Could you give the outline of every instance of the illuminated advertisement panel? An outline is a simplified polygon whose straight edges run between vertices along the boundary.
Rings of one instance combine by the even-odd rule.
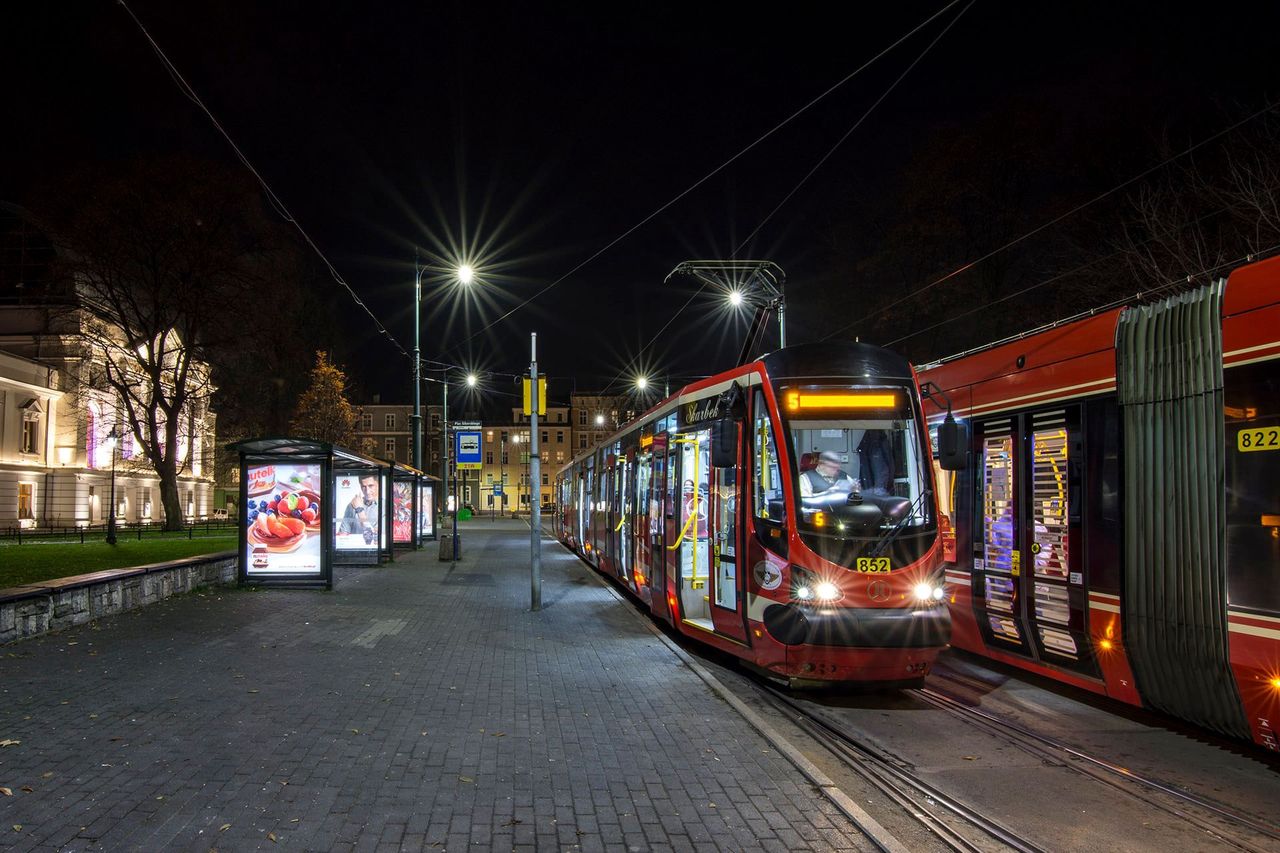
[[[258,464],[247,466],[247,499],[245,521],[247,525],[245,565],[247,576],[321,574],[321,503],[320,492],[321,466],[317,464]]]
[[[412,491],[414,484],[410,481],[395,481],[393,485],[392,543],[411,543],[413,539]]]
[[[364,471],[342,471],[335,478],[334,516],[335,546],[338,550],[371,550],[384,548],[384,527],[380,513],[383,509],[380,493],[380,474],[375,468]]]
[[[434,535],[434,519],[433,490],[426,482],[419,485],[419,509],[418,520],[420,537],[429,537]]]

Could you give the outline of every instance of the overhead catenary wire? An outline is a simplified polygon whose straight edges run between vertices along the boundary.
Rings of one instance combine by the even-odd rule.
[[[992,258],[1143,179],[1159,170],[1268,113],[1280,108],[1280,99],[1276,99],[1257,111],[1133,176],[1120,183],[975,259],[964,264],[926,285],[825,335],[819,341],[824,341],[847,331],[860,324],[866,323],[905,302],[911,300]]]
[[[957,4],[961,0],[952,0],[834,84],[807,102],[746,146],[590,255],[567,272],[555,279],[540,290],[451,348],[449,352],[455,351],[533,302],[578,272],[735,162],[891,51]]]
[[[737,257],[765,226],[833,155],[925,57],[972,6],[977,0],[971,0],[942,29],[843,134],[796,183],[745,238],[734,248],[732,257]],[[661,328],[636,354],[632,360],[633,364],[652,346],[671,325],[707,287],[705,280]],[[938,16],[935,15],[876,57],[897,45]],[[624,370],[615,376],[606,387],[606,392],[628,371]],[[937,14],[945,12],[949,5]]]
[[[184,77],[124,0],[117,0],[118,4],[134,22],[182,94],[202,111],[229,145],[238,159],[257,181],[263,190],[268,201],[285,222],[293,226],[325,266],[335,282],[345,289],[351,298],[373,321],[378,331],[407,358],[411,358],[410,354],[397,340],[349,284],[294,216],[242,150]]]

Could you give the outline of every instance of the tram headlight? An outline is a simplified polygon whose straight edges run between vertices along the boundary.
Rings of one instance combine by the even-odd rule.
[[[942,600],[945,594],[943,588],[926,582],[923,582],[916,585],[913,590],[915,599],[920,603],[938,602]]]
[[[796,599],[805,601],[812,600],[813,596],[813,591],[807,586],[799,586],[795,588],[793,595]]]
[[[819,601],[828,602],[833,601],[841,597],[841,589],[835,584],[828,581],[824,581],[817,584],[813,591]]]

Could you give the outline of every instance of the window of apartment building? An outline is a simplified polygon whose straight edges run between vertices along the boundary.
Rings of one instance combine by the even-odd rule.
[[[556,430],[556,443],[564,443],[564,431],[560,430]]]
[[[583,426],[587,424],[587,413],[585,409],[579,411],[579,425],[583,425]]]
[[[508,464],[509,460],[508,457],[508,453],[504,451],[501,455],[501,464],[504,465]]]
[[[565,460],[565,452],[562,450],[557,450],[555,455],[557,463],[563,463]]]
[[[432,413],[430,417],[431,431],[440,431],[440,413]]]
[[[360,427],[361,431],[366,432],[372,431],[373,417],[371,413],[362,413],[361,418]]]
[[[584,433],[579,436],[580,439],[579,444],[580,449],[587,449],[588,436]]]
[[[563,423],[565,418],[565,412],[555,412],[555,421],[558,423]]]
[[[485,464],[490,465],[494,464],[494,456],[492,451],[486,451],[486,455]]]
[[[549,431],[541,431],[540,438],[541,441],[544,446],[549,443]]]
[[[33,519],[34,491],[34,484],[19,482],[17,487],[18,489],[18,510],[17,514],[19,519]]]
[[[394,459],[396,451],[396,438],[386,438],[384,444],[384,455],[389,459]],[[393,418],[393,415],[389,415],[388,418]]]
[[[151,487],[142,487],[140,499],[141,501],[141,518],[150,518],[152,515]]]
[[[542,485],[545,486],[549,485],[549,475],[545,473],[541,474],[542,480]]]
[[[394,413],[389,413],[384,416],[384,426],[386,430],[394,430],[396,427],[396,417]]]
[[[487,482],[491,485],[494,481],[494,474],[492,473],[488,473],[487,476]]]

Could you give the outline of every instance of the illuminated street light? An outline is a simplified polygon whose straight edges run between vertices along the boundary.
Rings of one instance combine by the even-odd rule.
[[[741,292],[737,290],[731,290],[728,295],[728,299],[731,306],[736,307],[740,307],[743,301],[743,296]]]
[[[597,414],[595,419],[597,426],[603,426],[605,422],[605,418],[604,418],[603,414]]]
[[[479,378],[473,373],[469,373],[466,378],[466,384],[470,387],[474,388],[477,384]]]
[[[648,385],[648,381],[646,377],[642,376],[636,379],[635,382],[636,388],[641,391],[645,391]]]
[[[458,280],[461,284],[466,285],[470,284],[473,280],[474,276],[474,270],[469,264],[463,264],[458,268],[457,275]]]
[[[110,503],[107,525],[106,543],[110,545],[117,545],[116,518],[115,478],[116,460],[116,451],[119,441],[119,432],[117,427],[113,427],[105,438],[103,443],[107,446],[111,454]]]

